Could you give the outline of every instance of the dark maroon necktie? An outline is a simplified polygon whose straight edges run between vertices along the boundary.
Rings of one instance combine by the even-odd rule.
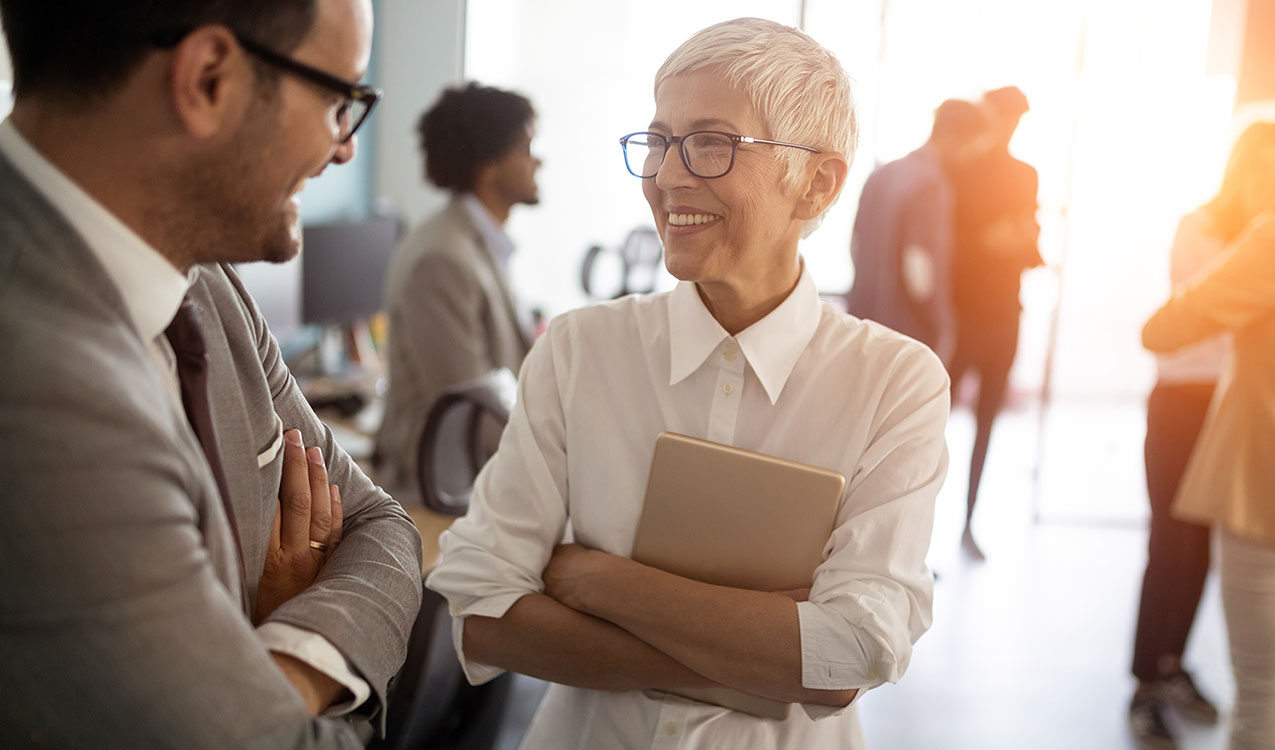
[[[235,519],[227,482],[215,438],[211,409],[207,391],[208,367],[205,341],[199,327],[194,304],[185,299],[165,333],[174,353],[183,406],[190,423],[214,475],[228,522],[235,542],[235,552],[242,583],[243,567],[238,528]],[[251,611],[244,587],[244,604]]]

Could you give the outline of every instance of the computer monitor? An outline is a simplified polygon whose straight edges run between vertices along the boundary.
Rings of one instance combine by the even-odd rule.
[[[303,226],[303,250],[301,256],[301,317],[304,324],[340,325],[371,317],[382,310],[384,289],[387,270],[401,234],[401,222],[395,216],[376,216],[364,220],[323,223]]]

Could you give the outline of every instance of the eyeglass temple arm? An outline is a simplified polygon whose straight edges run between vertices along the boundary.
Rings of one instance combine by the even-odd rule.
[[[820,153],[819,149],[804,145],[757,138],[745,136],[738,136],[737,139],[740,142],[784,146],[789,147],[793,147],[809,151],[816,153]]]

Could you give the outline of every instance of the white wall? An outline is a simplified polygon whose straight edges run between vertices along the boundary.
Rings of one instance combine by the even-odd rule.
[[[0,36],[0,117],[6,115],[11,107],[10,90],[10,85],[12,78],[12,72],[7,47],[1,34]]]
[[[11,66],[6,45],[3,36],[0,36],[0,80],[8,81],[11,80]]]
[[[444,88],[460,81],[463,73],[465,14],[466,0],[381,0],[377,19],[379,84],[385,91],[385,97],[378,107],[376,130],[377,144],[373,183],[377,206],[397,212],[413,225],[438,209],[446,201],[446,194],[426,184],[415,129],[418,118]]]

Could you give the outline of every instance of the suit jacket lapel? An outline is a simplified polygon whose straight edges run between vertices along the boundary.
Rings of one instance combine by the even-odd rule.
[[[232,362],[223,326],[215,308],[200,294],[203,284],[198,278],[205,272],[200,268],[188,297],[193,301],[207,349],[208,365],[208,397],[213,419],[215,436],[229,495],[225,501],[231,508],[240,532],[237,536],[241,587],[245,612],[251,616],[255,609],[255,598],[269,538],[253,532],[262,528],[269,529],[273,521],[273,507],[260,502],[261,492],[255,447],[241,438],[252,434],[241,389],[227,385],[227,364]],[[229,373],[232,380],[238,376],[234,373]]]

